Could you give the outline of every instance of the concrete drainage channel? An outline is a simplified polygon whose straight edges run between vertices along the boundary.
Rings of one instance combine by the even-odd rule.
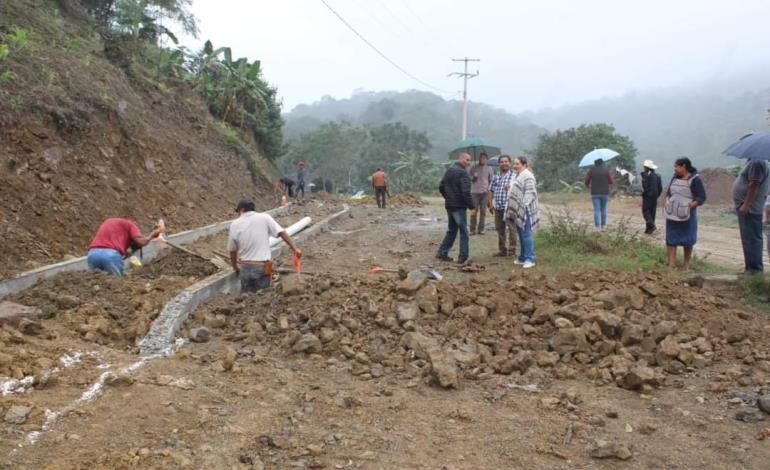
[[[110,380],[133,373],[154,359],[173,355],[177,347],[185,342],[177,337],[178,331],[191,312],[201,304],[222,293],[235,293],[240,289],[237,275],[231,271],[224,271],[213,275],[183,290],[166,304],[146,335],[139,342],[140,356],[137,361],[114,369],[101,374],[97,381],[67,408],[72,409],[76,406],[96,398]],[[331,224],[350,213],[350,208],[345,204],[341,210],[298,234],[296,238],[300,243],[328,230]],[[35,444],[43,432],[50,431],[61,413],[46,409],[46,420],[41,431],[32,431],[27,436],[27,442]],[[279,255],[283,248],[282,243],[271,244],[273,257]],[[210,232],[190,240],[193,241],[201,236],[210,235],[218,232]]]
[[[88,270],[86,256],[49,265],[34,270],[21,273],[12,278],[0,281],[0,300],[9,295],[17,293],[34,285],[37,281],[54,276],[60,273],[74,271],[83,271]],[[232,220],[228,220],[195,229],[177,233],[168,237],[170,242],[180,245],[190,244],[201,238],[219,233],[229,228]],[[158,255],[165,247],[158,242],[152,242],[144,248],[142,253],[144,261],[150,261]],[[267,211],[271,216],[277,216],[287,211],[292,206],[288,205]],[[126,267],[131,266],[126,260]]]

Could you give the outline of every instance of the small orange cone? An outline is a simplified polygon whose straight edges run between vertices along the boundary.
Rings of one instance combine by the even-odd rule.
[[[287,199],[285,195],[282,195],[281,197],[280,206],[282,207],[287,205]]]

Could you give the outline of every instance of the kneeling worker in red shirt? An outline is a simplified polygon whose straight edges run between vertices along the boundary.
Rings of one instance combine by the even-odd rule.
[[[123,259],[127,257],[129,248],[140,248],[146,245],[161,233],[161,229],[157,227],[147,236],[143,235],[134,221],[128,217],[107,218],[100,226],[94,238],[89,245],[87,261],[90,270],[101,270],[119,277],[123,277],[124,267]]]

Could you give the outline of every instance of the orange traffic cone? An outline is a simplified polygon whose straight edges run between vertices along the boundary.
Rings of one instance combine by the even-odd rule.
[[[287,199],[285,195],[282,195],[281,197],[280,206],[282,207],[287,205]]]

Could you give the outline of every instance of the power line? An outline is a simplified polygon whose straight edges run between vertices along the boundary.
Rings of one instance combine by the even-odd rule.
[[[448,95],[451,92],[433,86],[421,80],[407,71],[383,53],[360,33],[338,13],[324,0],[320,0],[340,21],[374,51],[390,64],[411,79],[429,88]]]

